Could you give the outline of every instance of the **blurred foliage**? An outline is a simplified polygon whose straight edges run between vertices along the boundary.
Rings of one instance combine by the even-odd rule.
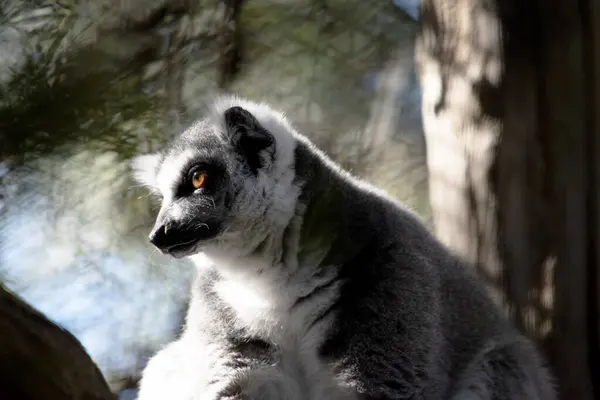
[[[53,152],[67,152],[74,143],[118,153],[124,159],[165,139],[166,124],[195,118],[195,107],[207,93],[224,90],[260,98],[269,92],[269,101],[287,100],[280,105],[308,123],[313,119],[312,104],[326,110],[326,120],[313,121],[351,134],[356,141],[356,134],[369,116],[369,105],[373,95],[364,89],[364,76],[381,68],[401,42],[412,42],[415,23],[389,2],[366,0],[356,1],[310,0],[284,1],[268,0],[247,2],[238,1],[243,7],[232,29],[220,1],[198,3],[190,1],[148,1],[149,7],[142,13],[136,13],[132,6],[125,7],[121,16],[112,8],[102,22],[93,23],[81,17],[77,1],[3,1],[0,5],[0,28],[24,31],[24,59],[5,84],[0,85],[0,157],[19,164]],[[240,67],[229,72],[240,74],[237,79],[219,78],[220,58],[226,57],[227,47],[238,46]],[[219,39],[230,29],[238,30],[239,43],[226,43]],[[262,78],[267,57],[273,67],[269,71],[269,80]],[[96,7],[108,9],[119,2],[103,1]],[[187,85],[185,79],[190,73],[194,75],[194,85]]]
[[[253,1],[246,4],[241,15],[240,29],[243,33],[244,56],[240,79],[233,85],[234,89],[253,96],[261,92],[260,85],[246,85],[245,81],[259,82],[261,70],[257,66],[267,57],[272,63],[269,81],[277,79],[281,85],[270,85],[269,97],[284,104],[294,97],[298,98],[298,103],[305,112],[295,111],[294,115],[303,119],[311,119],[311,108],[313,104],[325,110],[327,120],[363,120],[367,118],[373,93],[365,88],[364,76],[381,69],[398,47],[412,42],[416,24],[389,2],[368,0],[328,1],[301,0],[297,1]]]
[[[46,155],[72,151],[71,145],[84,145],[89,149],[97,148],[106,151],[114,151],[124,158],[128,158],[140,151],[140,131],[157,132],[160,122],[161,97],[144,90],[140,71],[133,68],[131,64],[109,57],[99,44],[93,46],[81,45],[72,39],[70,45],[66,44],[68,33],[72,31],[76,20],[74,8],[54,7],[51,15],[46,17],[47,22],[40,22],[44,28],[32,35],[23,62],[14,71],[10,80],[0,86],[0,156],[13,165],[25,163]],[[13,9],[2,12],[5,26],[21,26],[30,20],[13,17],[18,12]]]
[[[150,130],[155,131],[159,121],[155,118],[161,103],[159,97],[141,91],[139,79],[129,71],[113,67],[99,68],[94,61],[96,55],[91,49],[82,49],[49,66],[50,60],[44,53],[36,61],[29,56],[24,65],[9,83],[0,88],[0,135],[3,146],[0,155],[20,162],[65,149],[65,145],[84,143],[89,147],[99,146],[106,151],[115,150],[123,157],[130,157],[139,151],[139,125],[131,126],[126,122],[140,121]]]

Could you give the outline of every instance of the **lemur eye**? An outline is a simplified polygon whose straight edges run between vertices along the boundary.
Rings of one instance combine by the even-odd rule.
[[[192,184],[195,189],[199,189],[203,188],[206,182],[207,174],[205,171],[196,171],[192,174],[192,178],[191,180]]]

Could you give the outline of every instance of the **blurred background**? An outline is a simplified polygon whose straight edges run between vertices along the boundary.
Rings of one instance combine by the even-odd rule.
[[[477,240],[497,228],[502,232],[528,232],[516,237],[523,246],[549,234],[534,224],[511,231],[501,222],[482,232],[488,214],[475,207],[475,229],[448,220],[439,212],[439,204],[461,207],[454,193],[429,180],[441,160],[447,160],[456,144],[438,140],[437,132],[445,131],[451,142],[461,135],[451,132],[461,121],[435,126],[432,115],[439,117],[439,103],[422,96],[417,60],[426,66],[425,54],[440,56],[439,41],[430,41],[419,17],[436,13],[424,7],[420,13],[419,0],[0,0],[0,282],[9,290],[75,336],[98,367],[112,391],[122,399],[135,399],[135,387],[148,358],[178,335],[185,314],[192,271],[189,263],[162,256],[146,241],[157,207],[133,181],[128,161],[134,156],[156,149],[199,116],[215,93],[230,92],[274,104],[285,111],[305,134],[343,166],[405,202],[460,255],[484,272],[497,299],[525,332],[536,338],[554,365],[571,349],[564,344],[585,330],[585,360],[574,358],[569,361],[585,369],[588,378],[599,372],[597,285],[578,294],[594,307],[581,310],[587,322],[560,319],[563,328],[562,345],[546,339],[552,336],[554,261],[548,248],[528,261],[531,269],[501,243]],[[573,390],[562,397],[591,400],[593,379],[575,378],[569,372]],[[477,136],[462,154],[472,156],[490,151],[490,140]],[[485,119],[486,104],[471,113],[483,115],[487,130],[499,133],[498,114]],[[497,213],[498,205],[475,190],[475,204]],[[518,157],[507,163],[522,168],[509,173],[513,175],[543,166],[520,163]],[[473,37],[491,41],[483,28],[495,26],[484,18]],[[500,214],[499,221],[522,219],[523,214]],[[598,280],[596,271],[584,274],[585,282]],[[451,97],[455,106],[466,108],[458,96]],[[475,178],[469,180],[474,187],[487,188]],[[440,70],[441,77],[458,73],[454,70]],[[465,25],[465,18],[446,17]],[[480,171],[466,168],[464,176]],[[489,162],[480,174],[485,178]],[[581,261],[583,269],[593,261]]]

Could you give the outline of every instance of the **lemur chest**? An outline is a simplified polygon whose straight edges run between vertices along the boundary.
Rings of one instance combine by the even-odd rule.
[[[309,281],[295,283],[293,279],[286,280],[271,280],[267,282],[258,280],[223,280],[216,283],[214,287],[216,293],[234,314],[233,323],[237,328],[243,329],[252,335],[272,343],[286,346],[301,347],[312,347],[323,341],[332,322],[330,318],[323,318],[335,301],[337,293],[332,286],[325,291],[314,290],[321,283]]]

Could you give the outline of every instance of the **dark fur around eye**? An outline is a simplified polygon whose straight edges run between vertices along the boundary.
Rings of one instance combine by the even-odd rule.
[[[201,171],[206,172],[206,182],[202,190],[203,193],[209,194],[219,187],[223,180],[225,175],[225,168],[221,163],[213,161],[212,162],[195,160],[197,161],[191,161],[182,171],[182,175],[178,190],[177,196],[188,196],[196,191],[192,183],[194,173]]]

